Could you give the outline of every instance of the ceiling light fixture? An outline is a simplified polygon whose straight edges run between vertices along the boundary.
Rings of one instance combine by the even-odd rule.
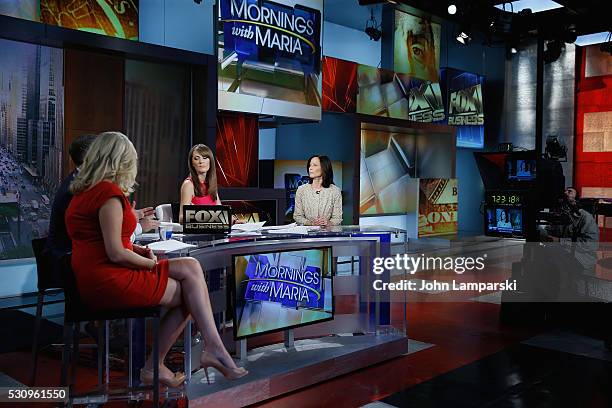
[[[462,29],[464,30],[460,30],[456,37],[456,40],[460,43],[464,45],[467,45],[472,39],[467,29]]]
[[[457,11],[457,6],[454,4],[450,4],[447,9],[449,15],[455,15]]]

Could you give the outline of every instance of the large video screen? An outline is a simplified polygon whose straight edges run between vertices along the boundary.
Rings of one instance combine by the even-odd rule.
[[[434,82],[439,82],[439,63],[441,26],[427,19],[409,14],[396,10],[395,15],[394,48],[394,71],[398,73],[403,73],[422,80]]]
[[[217,177],[219,185],[225,187],[258,187],[258,165],[259,139],[258,118],[254,115],[224,113],[217,113],[216,142],[216,153]]]
[[[298,250],[238,255],[233,256],[234,289],[233,294],[234,310],[234,337],[240,339],[260,334],[316,323],[333,319],[334,315],[332,257],[331,246]]]
[[[237,222],[248,223],[256,223],[265,221],[267,226],[277,225],[277,219],[276,215],[277,207],[277,200],[224,200],[223,205],[229,205],[232,209],[232,214],[236,219]]]
[[[322,62],[322,88],[323,110],[328,111],[344,113],[356,113],[357,86],[357,73],[358,63],[347,61],[327,56],[324,56]]]
[[[484,122],[485,118],[483,100],[484,76],[459,70],[448,68],[443,68],[441,78],[441,85],[444,101],[447,102],[448,110],[447,114],[448,118],[448,124],[457,128],[457,147],[481,148],[484,146]]]
[[[403,119],[425,123],[443,123],[446,119],[440,84],[437,82],[433,82],[417,79],[406,74],[402,74],[387,70],[364,65],[358,65],[357,72],[358,91],[357,96],[357,113]]]
[[[405,214],[415,208],[417,200],[416,193],[413,189],[416,173],[416,134],[370,129],[361,129],[360,175],[360,196],[359,211],[360,215]]]
[[[439,235],[456,234],[458,231],[458,192],[457,179],[431,178],[423,178],[419,180],[419,210],[418,237]]]
[[[69,1],[63,0],[40,0],[40,10],[41,22],[62,27],[131,40],[138,40],[139,27],[138,6],[138,0],[73,0]]]
[[[40,0],[0,0],[0,14],[33,21],[40,22]]]
[[[31,239],[47,236],[51,204],[55,192],[61,182],[64,144],[64,129],[63,51],[59,49],[0,39],[0,126],[0,259],[32,257]]]
[[[218,109],[314,120],[321,120],[321,36],[323,0],[282,0],[274,2],[267,0],[219,0],[218,52]]]

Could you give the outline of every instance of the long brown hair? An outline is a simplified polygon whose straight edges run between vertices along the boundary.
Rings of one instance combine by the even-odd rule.
[[[188,157],[188,168],[194,189],[195,196],[201,197],[205,195],[203,191],[201,191],[198,175],[192,163],[193,153],[199,153],[202,157],[209,158],[210,166],[205,178],[205,182],[208,186],[207,195],[211,196],[213,200],[217,200],[217,192],[218,194],[215,160],[212,152],[210,148],[203,144],[197,144],[190,149]]]

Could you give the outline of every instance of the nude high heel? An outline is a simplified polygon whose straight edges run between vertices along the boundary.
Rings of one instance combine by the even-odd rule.
[[[210,382],[208,372],[208,368],[212,367],[219,371],[226,379],[230,380],[234,380],[242,377],[248,374],[247,370],[241,367],[234,368],[226,367],[217,357],[212,354],[208,352],[204,351],[201,355],[201,359],[200,360],[201,366],[204,370],[208,385]]]
[[[159,383],[168,387],[173,388],[177,388],[182,385],[186,378],[186,376],[184,373],[176,372],[173,377],[165,377],[159,376]],[[153,369],[142,368],[140,372],[140,379],[143,384],[152,384],[154,375]]]

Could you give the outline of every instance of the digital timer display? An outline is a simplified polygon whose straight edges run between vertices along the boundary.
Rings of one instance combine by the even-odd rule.
[[[523,201],[521,195],[514,193],[492,192],[488,192],[487,197],[487,203],[495,205],[504,205],[513,206],[522,205]]]

